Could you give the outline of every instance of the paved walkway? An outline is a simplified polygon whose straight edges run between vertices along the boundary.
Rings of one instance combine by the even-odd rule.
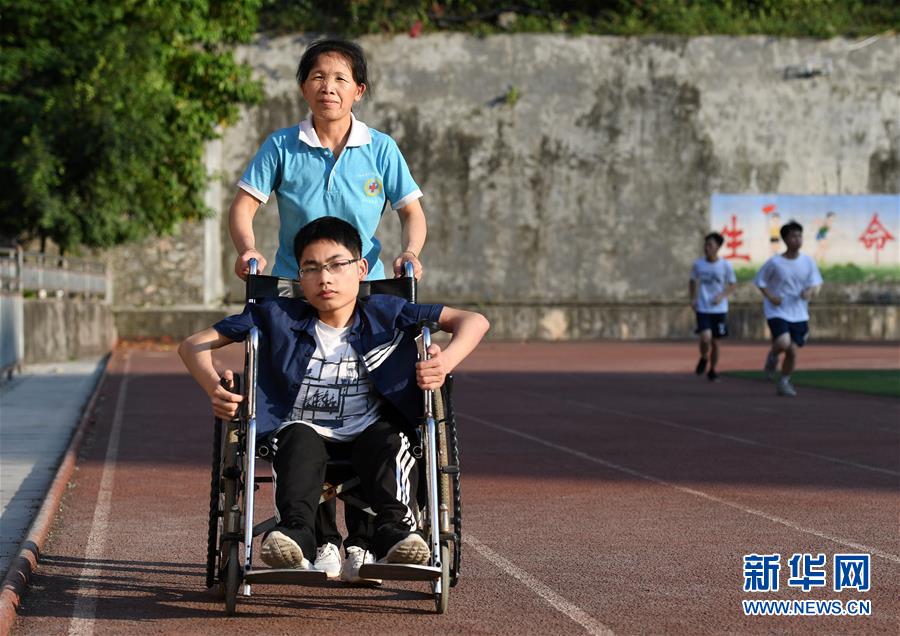
[[[5,577],[10,561],[14,558],[35,514],[41,505],[84,407],[100,377],[106,356],[70,362],[29,365],[22,374],[0,384],[0,505],[0,581]]]

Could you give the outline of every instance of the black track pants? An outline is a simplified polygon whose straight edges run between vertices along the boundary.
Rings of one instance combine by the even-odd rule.
[[[293,424],[279,431],[271,443],[274,451],[273,471],[278,524],[277,528],[295,540],[309,559],[314,559],[316,546],[315,524],[319,498],[328,458],[350,459],[361,481],[361,488],[366,500],[376,513],[374,542],[371,548],[381,558],[392,545],[416,529],[414,511],[418,473],[407,436],[389,421],[380,420],[365,430],[354,441],[341,443],[327,442],[312,429],[302,424]]]

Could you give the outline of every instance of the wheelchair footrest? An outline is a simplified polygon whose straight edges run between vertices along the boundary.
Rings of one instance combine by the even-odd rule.
[[[312,586],[325,585],[327,582],[327,575],[324,571],[314,570],[286,569],[276,569],[262,569],[252,570],[244,574],[244,583],[251,584],[305,585],[306,586]]]
[[[368,579],[401,580],[411,581],[428,580],[436,580],[440,578],[441,574],[441,569],[436,567],[430,566],[407,564],[376,563],[374,564],[364,564],[359,571],[359,576]]]

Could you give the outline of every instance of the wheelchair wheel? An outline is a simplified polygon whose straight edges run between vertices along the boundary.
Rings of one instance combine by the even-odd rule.
[[[241,568],[239,557],[239,543],[234,541],[230,541],[227,547],[227,562],[225,566],[224,579],[223,585],[224,587],[225,606],[226,614],[230,616],[236,614],[237,597],[242,577]]]
[[[221,480],[221,471],[223,424],[217,417],[214,421],[214,433],[211,469],[210,499],[209,508],[206,577],[206,587],[211,588],[216,583],[217,561],[220,530],[222,514],[220,508]]]
[[[441,565],[442,563],[440,583],[441,591],[435,593],[435,603],[436,613],[441,614],[447,613],[449,605],[450,585],[450,551],[446,542],[442,542],[440,550],[441,552]]]
[[[456,472],[440,475],[440,496],[442,504],[446,505],[449,518],[449,532],[453,534],[453,540],[450,548],[452,560],[450,562],[450,587],[458,584],[461,559],[461,515],[460,465],[458,438],[451,397],[453,377],[448,375],[447,383],[435,395],[435,412],[439,425],[439,461],[441,466],[456,466]]]
[[[220,570],[225,555],[220,555],[219,550],[224,524],[224,502],[225,496],[224,484],[225,460],[226,452],[233,452],[233,447],[226,448],[226,440],[230,438],[230,432],[234,427],[230,424],[226,425],[220,418],[214,418],[211,470],[210,495],[207,538],[206,588],[212,588],[217,582],[221,581]],[[237,373],[234,377],[234,386],[232,390],[239,393],[241,378]],[[225,437],[228,430],[229,436]]]

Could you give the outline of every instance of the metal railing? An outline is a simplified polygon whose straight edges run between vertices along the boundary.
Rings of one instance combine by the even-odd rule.
[[[70,297],[101,300],[107,303],[110,299],[110,280],[105,264],[83,259],[47,255],[37,252],[27,252],[17,248],[0,248],[0,374],[12,375],[13,371],[18,370],[24,359],[24,298],[26,294],[33,294],[39,298],[55,297],[60,298]]]
[[[21,286],[22,251],[12,248],[0,248],[0,373],[11,377],[12,373],[20,368],[24,355],[24,305]]]
[[[56,296],[60,297],[73,295],[108,300],[109,283],[105,265],[101,263],[82,259],[47,255],[36,252],[21,252],[21,283],[23,292],[36,292],[39,297]]]

